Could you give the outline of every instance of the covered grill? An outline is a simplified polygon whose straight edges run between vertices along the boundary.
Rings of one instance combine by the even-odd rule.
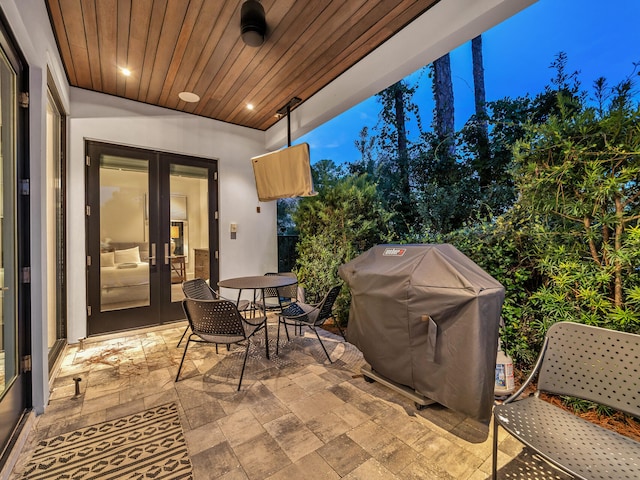
[[[453,246],[446,244],[425,244],[421,245],[378,245],[340,267],[339,274],[349,287],[352,296],[348,329],[348,340],[361,350],[365,359],[376,373],[449,408],[489,424],[494,396],[495,371],[499,322],[504,295],[504,287]]]

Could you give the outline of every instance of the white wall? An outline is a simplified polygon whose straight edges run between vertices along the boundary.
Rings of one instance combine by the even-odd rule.
[[[71,108],[69,143],[68,219],[70,232],[77,233],[68,237],[68,250],[75,253],[68,258],[69,276],[69,290],[75,293],[69,304],[69,341],[74,342],[86,335],[85,272],[84,176],[85,138],[170,152],[176,152],[218,160],[219,181],[220,243],[220,278],[248,275],[258,275],[277,269],[276,202],[258,202],[250,157],[265,153],[263,132],[75,88],[70,88]],[[238,224],[237,239],[231,240],[228,226],[232,222]],[[261,213],[256,212],[256,206],[261,206]]]

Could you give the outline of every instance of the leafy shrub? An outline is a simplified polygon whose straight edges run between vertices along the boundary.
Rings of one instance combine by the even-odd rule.
[[[299,281],[305,290],[308,301],[320,300],[330,287],[343,282],[338,275],[338,269],[340,265],[349,261],[376,244],[389,242],[391,236],[387,227],[391,216],[382,206],[377,194],[376,185],[365,175],[324,179],[318,195],[302,199],[294,215],[294,219],[300,233],[300,238],[297,248],[298,257],[296,270]],[[342,291],[336,302],[335,311],[339,324],[347,324],[350,299],[348,289],[344,285]]]
[[[630,83],[624,82],[616,88],[608,109],[582,106],[576,98],[558,97],[561,112],[543,124],[527,126],[527,134],[514,150],[521,208],[540,216],[540,228],[535,237],[534,260],[537,269],[543,277],[543,284],[530,298],[532,306],[539,311],[540,330],[544,331],[556,321],[571,321],[631,332],[640,332],[640,313],[637,300],[640,282],[640,228],[638,224],[640,217],[640,109],[630,103]]]
[[[529,254],[530,245],[529,230],[530,219],[522,218],[520,209],[516,206],[510,212],[494,219],[480,221],[445,235],[430,239],[434,241],[451,243],[502,284],[505,288],[505,300],[503,305],[502,316],[505,323],[501,336],[504,348],[521,368],[527,369],[536,358],[544,333],[537,332],[532,329],[535,319],[534,312],[529,308],[528,299],[540,282]]]

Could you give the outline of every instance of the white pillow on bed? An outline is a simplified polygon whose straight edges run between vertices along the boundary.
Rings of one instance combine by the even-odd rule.
[[[139,263],[140,261],[139,246],[131,248],[122,250],[115,250],[114,254],[116,264],[125,263]]]
[[[103,267],[113,267],[115,262],[114,261],[114,252],[104,252],[106,253],[101,253],[100,260],[100,266]]]

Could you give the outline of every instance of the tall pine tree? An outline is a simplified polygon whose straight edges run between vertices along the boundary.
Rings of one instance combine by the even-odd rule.
[[[411,230],[417,219],[417,214],[411,198],[411,188],[410,149],[406,124],[408,115],[414,114],[420,127],[420,120],[417,106],[413,103],[412,98],[417,87],[407,85],[406,81],[402,80],[381,91],[377,96],[382,106],[380,117],[382,124],[378,138],[381,152],[378,168],[379,175],[378,180],[381,195],[385,200],[389,209],[395,213],[395,229],[398,234],[403,236]]]
[[[454,97],[451,70],[450,55],[448,53],[433,62],[433,88],[435,104],[433,127],[434,132],[444,147],[444,151],[447,156],[453,157],[455,154],[455,142],[454,137],[455,133],[454,112]]]
[[[489,147],[485,85],[482,44],[482,37],[480,35],[472,39],[471,45],[472,49],[472,65],[474,89],[475,117],[475,122],[474,127],[477,140],[476,159],[476,170],[479,178],[480,188],[482,189],[489,185],[491,181],[491,173],[489,158],[491,154]]]

